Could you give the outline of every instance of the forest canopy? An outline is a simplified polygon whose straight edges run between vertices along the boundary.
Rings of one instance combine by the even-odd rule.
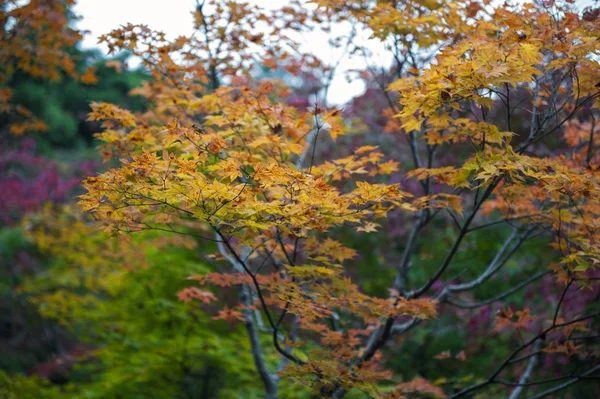
[[[99,37],[109,54],[80,49],[83,32],[75,28],[74,0],[33,0],[20,2],[5,1],[0,8],[0,188],[0,291],[1,323],[0,397],[13,398],[592,398],[599,397],[600,159],[600,8],[595,4],[580,10],[574,1],[407,0],[340,1],[336,0],[288,1],[273,10],[234,0],[197,0],[193,8],[193,35],[171,37],[146,25],[126,24]],[[365,86],[365,92],[338,106],[328,105],[328,93],[338,75]],[[303,45],[302,37],[317,32],[328,37],[327,42]],[[335,59],[319,59],[314,46],[328,46]],[[386,62],[374,52],[375,44],[384,50]],[[342,62],[361,66],[342,71]]]

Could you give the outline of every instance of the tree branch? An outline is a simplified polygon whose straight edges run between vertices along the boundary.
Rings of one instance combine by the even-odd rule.
[[[438,269],[430,279],[420,288],[408,294],[407,298],[411,299],[420,297],[429,290],[434,283],[440,278],[450,264],[457,252],[462,242],[468,231],[470,225],[481,206],[490,195],[501,180],[501,177],[496,177],[488,187],[482,197],[476,205],[465,221],[461,230],[452,247],[444,260]]]
[[[539,354],[535,354],[537,355],[532,356],[529,361],[525,371],[521,376],[519,380],[519,386],[513,391],[509,397],[509,399],[518,399],[524,388],[524,384],[528,382],[535,366],[536,365]],[[539,352],[541,345],[541,340],[537,340],[534,346],[533,352]]]
[[[538,273],[530,277],[516,286],[500,294],[485,300],[478,302],[471,303],[467,303],[459,301],[453,299],[449,296],[445,298],[445,301],[454,306],[465,309],[470,309],[488,305],[494,302],[501,300],[524,287],[528,285],[532,282],[544,276],[552,273],[552,271],[547,271]]]
[[[252,355],[255,365],[265,387],[265,399],[273,399],[277,398],[277,381],[274,374],[269,372],[264,359],[258,331],[251,309],[252,301],[252,296],[249,288],[247,284],[241,284],[239,291],[240,302],[243,306],[242,313],[245,319],[244,323],[250,339]],[[224,240],[217,231],[218,245],[218,249],[221,254],[233,267],[236,272],[245,273],[245,268],[242,263],[235,258],[231,253],[227,251]]]
[[[495,379],[507,366],[511,364],[514,357],[519,353],[555,329],[564,327],[600,316],[600,312],[598,312],[566,322],[558,324],[554,324],[538,333],[538,334],[524,343],[513,351],[492,374],[490,377],[483,381],[465,388],[449,397],[448,399],[455,399],[463,396],[496,382]],[[541,398],[543,396],[538,396],[529,399]],[[600,368],[600,366],[597,366],[596,368]],[[548,393],[554,392],[553,390]]]
[[[561,390],[567,387],[592,374],[600,369],[600,365],[598,365],[578,376],[574,377],[571,379],[561,384],[544,391],[533,396],[528,399],[538,399],[543,398],[551,394]]]
[[[529,229],[520,236],[516,244],[509,250],[507,249],[517,236],[518,229],[513,229],[512,233],[507,238],[486,269],[480,276],[470,282],[459,284],[450,285],[443,290],[439,297],[443,298],[447,295],[453,292],[460,292],[470,290],[483,283],[499,270],[506,262],[518,249],[531,233],[532,229]]]

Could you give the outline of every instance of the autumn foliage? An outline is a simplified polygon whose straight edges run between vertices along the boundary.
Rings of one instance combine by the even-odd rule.
[[[34,0],[21,4],[11,1],[2,1],[0,8],[0,40],[2,47],[0,54],[0,115],[11,118],[10,132],[15,135],[21,135],[26,132],[45,131],[46,125],[29,110],[12,102],[11,82],[20,74],[34,79],[47,79],[55,82],[65,75],[79,80],[84,83],[93,83],[97,81],[92,67],[82,73],[78,73],[73,55],[69,50],[82,38],[82,33],[69,25],[69,7],[75,4],[75,1]]]
[[[161,241],[161,245],[194,245],[212,252],[205,259],[216,267],[210,272],[189,275],[190,285],[174,293],[183,302],[205,309],[213,319],[243,324],[250,343],[249,352],[268,398],[276,398],[282,380],[309,387],[319,396],[337,398],[359,394],[377,398],[448,397],[545,397],[587,379],[598,378],[597,326],[600,313],[592,301],[597,294],[600,257],[600,136],[596,122],[600,100],[600,28],[597,9],[576,10],[571,2],[541,1],[497,4],[488,0],[426,1],[357,1],[317,0],[269,11],[230,0],[199,2],[194,12],[195,36],[171,39],[143,25],[126,25],[101,37],[112,52],[129,51],[140,58],[153,77],[134,93],[146,99],[149,109],[137,113],[102,101],[91,104],[89,120],[101,123],[101,154],[113,167],[87,177],[78,204],[84,213],[129,249],[132,238],[150,229],[183,240]],[[436,320],[457,315],[472,332],[482,327],[474,317],[479,308],[497,304],[498,311],[486,333],[515,337],[510,351],[495,360],[492,371],[469,380],[430,379],[419,376],[407,380],[392,373],[387,365],[396,346],[416,330],[435,331]],[[296,89],[282,80],[257,78],[256,65],[293,76],[312,76],[326,93],[337,67],[303,51],[296,39],[304,32],[322,29],[334,36],[337,26],[351,26],[353,32],[341,34],[329,44],[368,61],[360,76],[369,81],[379,100],[379,125],[359,122],[347,111],[315,100],[308,109],[287,101]],[[348,235],[363,241],[374,235],[383,243],[372,248],[380,254],[368,273],[384,280],[384,292],[374,292],[356,276],[360,259],[372,255],[367,248],[348,244]],[[394,65],[373,65],[368,44],[357,39],[356,30],[385,45]],[[547,291],[546,307],[511,307],[508,299],[526,289],[536,297]],[[554,355],[566,355],[565,369],[545,380],[539,373],[539,362]],[[428,362],[469,362],[468,341],[462,351],[442,351]],[[483,248],[479,237],[491,230],[502,239],[487,248],[485,262],[475,255]],[[518,276],[508,291],[494,291],[494,280],[507,271]],[[443,254],[436,264],[427,261],[428,245],[441,235],[449,237],[434,250]],[[108,250],[102,267],[131,267],[135,259],[114,259]],[[393,239],[391,223],[402,223],[403,233]],[[545,254],[527,265],[530,248]],[[33,74],[37,69],[22,56],[19,61]],[[482,286],[496,293],[482,297]]]

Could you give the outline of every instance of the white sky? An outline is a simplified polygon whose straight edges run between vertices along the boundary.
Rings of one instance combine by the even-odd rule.
[[[151,29],[163,31],[169,39],[182,35],[188,35],[192,33],[192,12],[196,0],[79,0],[74,11],[83,18],[78,24],[79,29],[91,31],[83,40],[83,46],[87,48],[99,47],[106,53],[107,47],[97,45],[97,38],[101,35],[128,23],[148,25]],[[342,73],[338,73],[331,86],[328,100],[329,104],[341,104],[364,91],[364,84],[358,80],[348,83]],[[311,34],[305,37],[304,50],[312,52],[325,61],[331,62],[339,59],[339,53],[332,54],[327,44],[327,34],[321,32]],[[288,4],[288,0],[248,0],[247,2],[269,9],[278,8]],[[381,44],[373,42],[368,47],[381,56],[373,64],[380,65],[389,63],[391,59],[385,53]],[[360,59],[356,58],[351,60],[345,59],[340,65],[340,72],[350,69],[364,68],[366,64]],[[581,9],[592,4],[594,0],[577,0],[577,5]]]
[[[166,34],[167,38],[174,38],[181,35],[190,35],[192,31],[193,21],[191,13],[195,5],[195,0],[79,0],[74,11],[83,18],[78,24],[79,29],[91,31],[83,40],[83,46],[87,48],[98,47],[106,53],[108,47],[99,45],[97,38],[101,35],[128,23],[137,24],[146,24],[150,29],[162,31]],[[329,105],[341,104],[364,91],[364,84],[358,80],[348,83],[342,73],[338,73],[334,79],[330,88],[327,101]],[[339,53],[332,54],[327,42],[328,36],[323,32],[307,34],[304,39],[305,51],[309,51],[325,61],[336,61],[339,57]],[[272,9],[279,8],[289,3],[287,0],[247,0],[248,3],[258,5],[266,9]],[[364,67],[364,62],[358,59],[346,60],[340,64],[339,71]],[[384,49],[374,43],[370,47]],[[383,62],[390,62],[389,59]]]

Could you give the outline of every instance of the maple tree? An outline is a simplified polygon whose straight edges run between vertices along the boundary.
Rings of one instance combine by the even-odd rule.
[[[90,100],[98,97],[135,108],[137,104],[126,96],[127,90],[144,77],[143,72],[125,71],[119,73],[112,67],[99,65],[103,58],[98,51],[80,50],[78,41],[83,33],[72,25],[76,18],[71,11],[74,2],[46,1],[4,1],[0,6],[2,29],[0,36],[2,42],[0,76],[0,183],[0,304],[2,310],[0,350],[3,354],[0,366],[18,386],[20,382],[15,373],[31,372],[49,378],[50,358],[56,357],[56,368],[65,370],[72,362],[67,353],[74,339],[53,321],[42,317],[37,306],[29,302],[29,295],[23,293],[20,286],[33,275],[47,271],[35,245],[25,238],[20,221],[24,215],[41,210],[46,202],[57,204],[73,201],[73,197],[81,192],[80,183],[81,177],[95,172],[98,163],[88,160],[95,150],[82,151],[86,138],[91,142],[91,135],[97,128],[85,120]],[[79,147],[77,153],[64,151],[64,147]],[[96,75],[103,80],[100,85],[93,85]],[[0,390],[4,394],[6,390],[3,375]],[[30,135],[35,130],[44,130],[41,135]]]
[[[378,397],[401,397],[415,391],[441,397],[445,391],[420,378],[389,392],[379,389],[377,381],[394,379],[381,366],[381,350],[401,334],[437,316],[440,304],[475,307],[461,298],[499,272],[526,241],[542,236],[552,237],[553,262],[535,276],[524,276],[520,285],[489,300],[499,300],[550,272],[563,284],[552,316],[541,321],[527,309],[499,313],[497,326],[531,331],[489,377],[446,393],[457,398],[496,384],[515,385],[512,397],[537,383],[530,381],[539,353],[593,354],[593,349],[571,343],[574,331],[587,332],[599,313],[567,315],[561,308],[574,289],[593,289],[597,280],[598,159],[595,114],[598,106],[599,44],[597,9],[578,14],[570,4],[552,1],[494,6],[487,1],[417,2],[345,2],[322,0],[309,18],[293,6],[271,14],[230,1],[199,4],[195,14],[199,38],[178,38],[172,42],[142,26],[127,26],[104,37],[111,49],[128,49],[141,56],[156,78],[141,92],[155,105],[149,113],[135,114],[109,104],[97,103],[89,118],[103,121],[104,154],[122,156],[122,166],[87,179],[80,204],[111,231],[128,233],[148,229],[164,230],[217,243],[217,259],[228,263],[232,270],[192,276],[204,288],[189,288],[179,293],[183,301],[214,302],[219,294],[208,287],[238,287],[239,305],[219,311],[217,318],[242,321],[248,330],[255,362],[269,398],[277,397],[277,382],[283,377],[309,384],[324,397],[341,397],[354,388]],[[406,176],[419,182],[419,191],[410,194],[380,177],[400,171],[398,162],[385,158],[375,145],[360,146],[343,158],[315,162],[315,151],[324,135],[334,139],[348,132],[340,111],[316,105],[310,110],[298,110],[281,101],[287,90],[280,82],[254,82],[245,66],[257,44],[270,62],[315,69],[332,67],[291,54],[293,23],[277,24],[283,16],[301,19],[303,29],[314,23],[350,21],[388,44],[396,62],[396,80],[384,88],[389,102],[387,130],[406,133],[413,164]],[[357,253],[328,234],[337,226],[349,226],[364,234],[376,232],[386,215],[396,209],[412,215],[412,226],[400,263],[388,266],[396,271],[387,297],[367,295],[345,275]],[[468,236],[476,230],[505,224],[513,227],[491,261],[471,279],[460,281],[446,272]],[[442,262],[419,284],[410,281],[415,244],[442,222],[456,226],[455,237]],[[272,344],[282,357],[277,370],[266,367],[260,334],[271,334]],[[578,374],[558,378],[556,386],[535,392],[538,398],[596,373],[598,365]],[[500,379],[510,367],[519,370],[525,364],[521,377],[514,383]],[[530,122],[518,127],[512,113],[525,109]],[[456,154],[455,162],[446,165],[435,155],[451,150]],[[505,117],[500,122],[487,119],[492,111]],[[272,29],[255,27],[265,20]],[[520,91],[526,97],[517,103],[514,99]]]
[[[27,132],[43,131],[47,129],[47,125],[29,109],[13,101],[13,82],[20,76],[26,76],[30,79],[47,79],[51,81],[59,81],[64,75],[78,80],[85,84],[94,84],[97,78],[93,67],[87,67],[84,71],[78,70],[72,49],[82,37],[82,32],[70,26],[70,20],[77,18],[71,13],[71,7],[75,4],[74,0],[57,1],[53,0],[36,0],[25,2],[5,0],[0,3],[0,40],[2,44],[0,55],[0,115],[9,120],[8,130],[11,134],[19,136]],[[3,137],[8,132],[2,131]]]
[[[184,278],[192,270],[197,273],[208,272],[207,266],[196,261],[194,251],[194,240],[178,235],[166,236],[162,233],[150,232],[134,237],[131,242],[118,243],[68,206],[48,206],[40,212],[25,219],[23,223],[27,235],[37,246],[48,263],[44,272],[28,279],[20,289],[48,320],[56,320],[62,327],[76,336],[77,341],[34,369],[34,375],[56,380],[58,375],[69,376],[68,382],[55,397],[197,397],[232,396],[239,385],[252,392],[260,392],[261,384],[254,378],[251,354],[245,348],[250,345],[244,340],[243,331],[233,331],[224,324],[220,326],[195,306],[181,302],[173,293],[192,284]],[[30,378],[34,397],[54,397],[55,387],[47,387]],[[223,379],[237,383],[222,386]],[[16,378],[12,383],[16,388],[21,381]],[[70,370],[75,364],[77,368],[74,373]]]
[[[599,139],[596,123],[600,93],[600,31],[597,8],[579,12],[568,2],[547,1],[496,5],[489,1],[361,1],[315,0],[309,8],[298,2],[273,12],[228,0],[199,2],[194,12],[196,35],[170,40],[145,26],[128,25],[101,37],[111,51],[128,50],[140,57],[154,78],[135,91],[151,104],[147,111],[135,112],[104,102],[93,103],[89,119],[101,122],[104,159],[121,158],[120,166],[86,179],[79,205],[128,247],[131,234],[153,229],[216,249],[208,260],[220,264],[216,271],[191,275],[194,284],[178,291],[179,300],[202,306],[217,304],[232,287],[239,299],[215,311],[214,319],[243,323],[249,339],[251,355],[268,399],[277,397],[281,379],[307,385],[323,397],[348,397],[362,391],[373,397],[467,397],[475,394],[505,396],[509,386],[511,399],[526,393],[542,398],[599,375],[594,330],[600,314],[594,307],[569,305],[598,288]],[[386,353],[402,338],[458,307],[464,313],[503,300],[542,281],[553,291],[544,309],[503,307],[496,316],[495,330],[521,338],[487,373],[472,381],[431,381],[420,377],[400,382],[386,367]],[[392,69],[369,64],[364,74],[385,105],[376,128],[365,121],[374,142],[353,147],[345,154],[329,159],[323,143],[341,142],[363,128],[350,122],[347,112],[315,103],[309,110],[286,101],[292,90],[280,81],[255,80],[251,67],[256,63],[319,79],[325,93],[337,66],[300,52],[295,36],[310,29],[326,29],[345,22],[385,44],[394,61]],[[384,295],[370,294],[351,276],[362,254],[335,234],[348,229],[365,237],[386,235],[386,222],[396,215],[408,226],[402,240],[400,257],[385,257],[372,273],[387,270]],[[548,245],[543,265],[516,264],[518,283],[493,297],[481,298],[479,290],[504,271],[528,244]],[[471,237],[500,229],[502,238],[484,264],[471,263],[462,271],[453,267],[459,257],[475,253],[482,242]],[[563,354],[583,367],[547,379],[535,378],[538,362],[554,354]],[[423,261],[427,242],[452,229],[438,264]],[[350,33],[331,43],[369,61],[369,49]],[[108,254],[105,261],[76,258],[73,263],[106,268],[126,280],[122,270],[110,270],[115,263],[127,263]],[[430,361],[468,361],[466,351],[443,351]],[[42,247],[61,249],[60,240],[49,247],[43,234],[36,239]],[[65,311],[67,303],[54,297],[56,311]],[[392,182],[399,175],[405,183]],[[280,359],[274,364],[272,350]]]

